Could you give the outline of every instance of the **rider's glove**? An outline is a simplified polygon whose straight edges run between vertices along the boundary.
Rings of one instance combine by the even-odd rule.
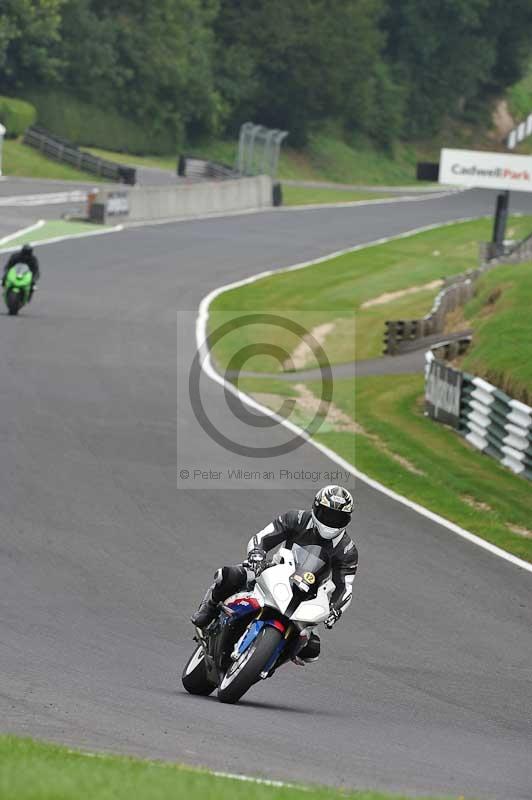
[[[340,617],[343,611],[333,608],[330,613],[328,617],[325,621],[325,626],[330,630],[336,623]]]
[[[261,548],[253,548],[248,554],[247,559],[247,563],[250,569],[252,569],[256,574],[261,572],[266,558],[266,552]]]

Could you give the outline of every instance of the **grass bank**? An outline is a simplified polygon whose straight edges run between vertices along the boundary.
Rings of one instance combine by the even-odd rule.
[[[433,283],[444,277],[465,271],[477,262],[478,242],[491,237],[491,220],[478,220],[439,228],[356,251],[295,271],[282,272],[220,295],[211,305],[210,330],[245,313],[262,312],[280,314],[299,323],[308,331],[322,331],[320,339],[331,364],[378,357],[382,352],[385,319],[417,317],[427,313],[440,287]],[[234,353],[243,345],[252,345],[266,340],[293,353],[298,344],[298,336],[290,337],[283,327],[254,325],[238,328],[212,348],[219,367],[225,369]],[[280,363],[271,356],[258,355],[249,360],[245,369],[266,372],[282,371]],[[527,217],[512,217],[508,228],[516,238],[523,236],[532,228],[532,219]],[[310,354],[307,363],[299,361],[300,367],[316,366]]]
[[[239,323],[245,313],[262,312],[277,314],[302,325],[319,340],[332,364],[380,355],[384,320],[426,314],[438,289],[419,288],[438,277],[464,271],[476,263],[477,241],[489,237],[490,221],[483,220],[444,227],[355,252],[296,271],[280,273],[217,296],[211,307],[211,331],[228,320],[237,327],[212,348],[218,366],[280,373],[281,367],[275,353],[258,355],[230,364],[233,354],[265,342],[283,348],[295,358],[301,342],[283,326]],[[471,447],[462,437],[424,416],[424,379],[422,373],[333,380],[333,404],[315,437],[359,469],[390,488],[506,550],[532,563],[532,494],[529,483]],[[503,375],[503,388],[518,387],[532,394],[532,348],[529,322],[532,297],[532,265],[502,266],[483,276],[476,295],[454,326],[473,325],[475,345],[462,366],[491,379]],[[296,401],[288,406],[289,419],[304,429],[318,410],[320,385],[298,381],[296,374],[291,384],[274,378],[240,378],[237,385],[277,412],[288,395]],[[524,217],[511,220],[512,236],[518,238],[531,230],[532,220]],[[418,291],[397,297],[396,293],[417,286]],[[297,366],[317,366],[310,352],[307,362]],[[371,299],[379,299],[379,304],[367,306]]]
[[[332,406],[314,438],[336,452],[355,467],[386,486],[527,561],[532,561],[532,493],[530,484],[471,447],[463,438],[424,416],[424,377],[420,374],[364,377],[334,380]],[[277,412],[287,396],[294,399],[288,419],[303,428],[308,426],[318,407],[321,385],[313,382],[289,384],[279,380],[241,378],[238,387]]]
[[[36,150],[23,144],[21,140],[5,140],[3,144],[2,171],[3,175],[9,177],[26,177],[47,179],[68,180],[87,183],[97,183],[102,181],[98,177],[45,157]]]
[[[305,150],[295,150],[287,146],[283,146],[280,157],[278,175],[280,179],[327,181],[371,185],[407,185],[416,183],[416,148],[405,145],[398,145],[393,154],[377,150],[367,141],[361,140],[348,144],[337,134],[331,132],[312,135]],[[186,153],[232,165],[236,163],[238,145],[236,139],[230,141],[218,140],[205,141],[183,149]],[[85,148],[96,154],[126,163],[176,170],[177,154],[165,156],[134,156],[101,149]]]
[[[511,266],[502,266],[486,274],[478,283],[476,295],[463,311],[464,320],[475,330],[472,346],[461,364],[464,369],[493,383],[512,396],[532,406],[532,343],[530,317],[532,305],[532,262]]]
[[[49,800],[56,798],[67,800],[166,800],[173,797],[189,800],[295,800],[301,797],[301,788],[277,787],[219,777],[206,772],[168,763],[105,755],[95,757],[73,752],[63,747],[10,736],[0,736],[0,797],[12,800]],[[392,800],[391,796],[373,792],[349,792],[309,787],[303,794],[309,800]],[[395,796],[395,800],[408,800],[404,797]]]

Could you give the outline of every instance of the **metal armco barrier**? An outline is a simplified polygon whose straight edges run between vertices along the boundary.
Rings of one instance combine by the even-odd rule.
[[[514,399],[483,379],[452,369],[437,359],[430,350],[426,355],[426,412],[433,419],[452,425],[460,432],[473,447],[496,459],[503,465],[522,477],[532,481],[532,408]]]
[[[25,132],[23,139],[24,143],[37,149],[43,154],[60,162],[69,164],[78,169],[100,176],[105,179],[132,185],[136,184],[136,172],[134,168],[97,157],[78,148],[73,144],[38,127],[30,127]]]
[[[461,276],[448,284],[437,296],[430,312],[423,319],[409,320],[393,320],[385,322],[384,349],[384,354],[395,355],[409,350],[413,341],[438,334],[443,333],[446,315],[457,307],[466,303],[473,295],[475,273],[470,273],[465,276]]]
[[[481,266],[462,274],[446,279],[444,286],[437,296],[430,312],[423,319],[409,320],[390,320],[385,322],[384,345],[383,354],[394,355],[413,349],[417,340],[444,333],[446,314],[468,302],[474,295],[476,281],[486,272],[503,264],[518,263],[532,259],[532,234],[517,245],[504,257],[483,261],[489,251],[490,244],[481,243],[480,248]],[[430,346],[431,342],[427,340],[426,345]]]
[[[194,156],[180,155],[177,167],[177,175],[195,180],[213,179],[220,180],[238,177],[239,173],[231,167],[225,164],[195,157]]]

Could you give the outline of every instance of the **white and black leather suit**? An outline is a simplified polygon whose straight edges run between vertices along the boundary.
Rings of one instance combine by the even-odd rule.
[[[293,510],[279,516],[270,524],[251,538],[247,546],[248,555],[252,550],[261,549],[267,552],[284,543],[284,547],[291,548],[294,543],[303,546],[317,544],[329,553],[332,581],[336,585],[330,600],[331,609],[343,613],[351,603],[353,582],[358,566],[358,550],[350,537],[344,530],[334,539],[326,540],[321,537],[314,526],[311,512],[306,510]],[[234,593],[252,588],[255,574],[243,565],[221,567],[215,574],[215,582],[211,589],[213,602],[219,603]],[[319,636],[314,632],[306,649],[299,654],[306,661],[314,661],[319,657],[320,645]]]

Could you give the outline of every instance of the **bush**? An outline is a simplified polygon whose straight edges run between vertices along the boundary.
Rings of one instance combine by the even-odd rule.
[[[58,92],[32,92],[30,98],[38,110],[38,123],[51,132],[67,139],[76,144],[140,155],[152,154],[159,155],[176,154],[178,147],[176,132],[168,127],[164,129],[145,128],[133,121],[122,116],[112,109],[104,109],[81,101],[69,95]]]
[[[36,108],[31,104],[22,100],[8,97],[0,96],[0,121],[6,128],[6,138],[15,138],[22,134],[25,130],[35,122],[37,114]]]

